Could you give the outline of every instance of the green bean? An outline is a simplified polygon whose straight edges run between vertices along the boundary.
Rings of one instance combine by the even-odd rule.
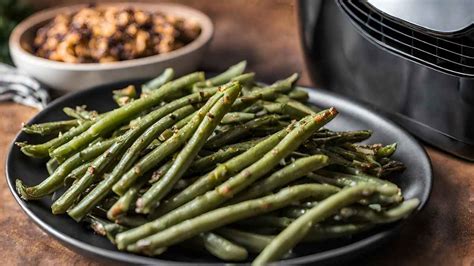
[[[243,73],[247,64],[243,61],[206,80],[203,72],[197,72],[172,81],[175,72],[169,68],[142,86],[138,97],[134,85],[114,91],[113,96],[119,107],[107,113],[87,110],[87,106],[66,107],[62,110],[69,118],[65,120],[24,126],[25,133],[52,137],[49,141],[40,144],[16,143],[26,156],[50,159],[45,163],[49,176],[37,185],[29,187],[16,179],[17,192],[24,200],[35,200],[53,193],[52,213],[66,213],[76,221],[84,220],[100,235],[105,236],[120,250],[157,257],[171,246],[190,247],[199,253],[207,252],[224,261],[244,261],[250,253],[261,253],[252,265],[267,264],[279,259],[300,242],[308,243],[353,236],[382,224],[396,222],[409,216],[420,205],[417,199],[405,200],[398,185],[382,178],[405,168],[404,164],[391,158],[398,148],[396,143],[387,145],[359,143],[372,136],[372,130],[333,131],[322,127],[338,115],[334,107],[323,111],[308,103],[309,95],[305,88],[296,87],[297,73],[268,85],[255,81],[255,73]]]
[[[118,224],[108,222],[108,221],[99,218],[92,215],[88,215],[86,222],[90,223],[90,227],[99,235],[106,236],[113,244],[115,239],[115,235],[121,232],[126,231],[126,228]]]
[[[254,82],[255,74],[256,73],[250,72],[248,73],[244,73],[234,77],[229,81],[239,81],[242,86],[249,86]]]
[[[264,109],[263,105],[259,102],[257,102],[244,109],[243,108],[242,112],[249,113],[255,113],[255,114],[263,110]]]
[[[347,132],[353,132],[351,131],[334,131],[326,128],[322,128],[313,134],[313,137],[316,138],[321,138],[326,137],[335,136],[346,133]]]
[[[351,236],[366,231],[373,228],[374,224],[342,224],[340,225],[316,225],[311,228],[308,233],[302,241],[303,242],[315,242],[323,240]],[[274,235],[265,235],[247,232],[244,231],[226,228],[222,228],[215,231],[232,241],[247,248],[250,252],[259,253],[267,247],[275,237]]]
[[[361,143],[357,144],[358,147],[363,148],[369,150],[370,150],[374,153],[372,154],[376,154],[377,150],[385,146],[383,146],[383,145],[379,143],[371,144],[359,144]]]
[[[220,122],[223,117],[228,111],[235,100],[241,91],[241,87],[238,82],[234,82],[222,87],[224,91],[224,95],[208,112],[188,142],[177,156],[173,163],[173,164],[167,173],[146,192],[142,197],[137,200],[137,212],[147,213],[169,193],[178,180],[179,180],[189,167],[201,148],[203,147],[208,137],[209,137]]]
[[[193,113],[184,118],[177,122],[174,126],[176,129],[180,129],[187,125],[191,120],[193,116],[197,114],[199,112],[197,111]],[[168,138],[163,139],[165,140]]]
[[[389,196],[380,195],[376,195],[368,200],[361,201],[361,203],[366,204],[377,203],[385,205],[389,205],[403,201],[400,190],[392,183],[384,183],[389,181],[381,180],[377,181],[376,177],[371,177],[369,176],[365,177],[354,175],[346,175],[342,174],[332,175],[332,177],[328,177],[321,175],[318,173],[311,173],[307,175],[309,178],[321,183],[325,183],[334,185],[340,187],[349,187],[368,183],[396,189],[398,189],[397,193]]]
[[[18,192],[24,200],[33,200],[41,198],[51,193],[60,188],[63,183],[66,176],[78,166],[83,163],[98,156],[115,143],[115,139],[112,139],[97,143],[83,150],[72,156],[60,165],[54,172],[54,173],[44,180],[39,184],[31,187],[25,187],[21,180],[17,179],[16,184],[16,188]]]
[[[135,227],[140,226],[150,221],[145,217],[136,215],[132,216],[126,215],[121,215],[114,219],[115,223],[119,224],[120,225],[130,227]]]
[[[257,140],[252,140],[244,142],[226,146],[216,152],[204,157],[199,158],[192,163],[189,170],[190,173],[195,173],[199,172],[200,173],[205,172],[211,169],[216,167],[217,164],[233,158],[233,157],[242,153],[253,147],[264,140],[260,139],[255,139]]]
[[[256,128],[273,123],[279,119],[279,116],[275,115],[266,116],[252,120],[244,124],[235,126],[233,128],[219,134],[217,134],[209,139],[205,146],[207,148],[214,149],[219,148],[227,144],[234,143],[238,139],[246,136]]]
[[[396,150],[397,148],[397,143],[393,143],[393,144],[388,145],[381,148],[377,150],[376,155],[377,158],[387,157],[391,157]]]
[[[68,107],[63,108],[63,111],[66,115],[76,119],[79,121],[92,120],[93,120],[99,117],[99,115],[97,111],[88,111],[86,106],[84,105],[82,106],[76,106],[75,109]]]
[[[85,192],[99,176],[103,174],[108,166],[117,158],[134,139],[136,131],[131,129],[128,133],[117,138],[116,142],[108,149],[98,157],[94,159],[84,175],[79,179],[77,180],[51,205],[52,213],[57,214],[65,213],[75,202],[76,200],[80,198],[81,194]]]
[[[210,232],[212,233],[203,233],[198,236],[203,240],[204,246],[208,252],[219,258],[223,260],[230,261],[242,261],[248,258],[248,253],[245,248],[235,244],[221,236],[217,234]]]
[[[329,147],[324,147],[328,150],[335,153],[340,155],[348,160],[352,160],[353,163],[362,162],[357,166],[360,168],[364,169],[368,169],[376,167],[381,167],[380,163],[378,163],[372,155],[365,154],[355,151],[348,150],[338,146],[327,146]]]
[[[315,242],[323,240],[337,238],[354,235],[368,230],[374,226],[373,224],[344,224],[340,225],[329,225],[321,226],[319,225],[313,226],[305,237],[301,242]],[[227,228],[217,229],[217,232],[232,241],[247,248],[250,252],[259,253],[267,247],[275,237],[274,235],[265,235]]]
[[[176,120],[185,116],[194,111],[192,106],[187,105],[164,117],[155,123],[144,132],[141,136],[137,138],[123,156],[110,175],[102,181],[77,204],[72,210],[68,211],[68,214],[76,220],[80,220],[91,208],[106,196],[112,187],[125,172],[125,171],[129,169],[138,158],[141,151],[147,147],[157,134],[161,133],[165,129],[173,124]],[[166,108],[162,107],[160,109],[162,114],[167,112]]]
[[[176,154],[175,154],[172,159],[171,159],[167,162],[158,168],[157,170],[153,171],[151,178],[148,181],[148,183],[152,184],[156,182],[162,177],[166,174],[166,172],[170,169],[173,164]]]
[[[307,184],[286,188],[273,195],[267,196],[259,199],[251,200],[237,204],[219,208],[200,215],[183,222],[150,236],[138,241],[135,245],[129,246],[127,250],[135,252],[139,251],[145,253],[163,247],[167,247],[192,237],[200,233],[212,230],[240,220],[275,210],[288,205],[295,201],[309,197],[317,197],[324,198],[338,191],[338,189],[334,187],[326,185]]]
[[[255,118],[257,116],[256,115],[252,113],[238,112],[233,112],[225,115],[221,122],[222,124],[239,123],[246,122]]]
[[[77,111],[78,107],[76,107],[76,109],[70,107],[65,107],[64,106],[63,111],[68,117],[74,118],[74,120],[78,121],[82,121],[87,120],[89,119],[85,119],[80,115],[79,115]]]
[[[51,158],[46,164],[47,170],[49,175],[52,175],[57,168],[59,167],[60,163],[61,162],[58,162],[55,158]]]
[[[401,194],[400,189],[397,193],[388,196],[384,195],[375,195],[367,199],[361,200],[359,203],[363,205],[371,205],[375,204],[383,206],[393,206],[394,204],[398,204],[402,202],[403,201],[403,197]]]
[[[316,242],[324,240],[351,236],[368,230],[374,227],[374,224],[351,224],[329,225],[318,225],[313,226],[302,240],[302,242]]]
[[[121,196],[117,202],[107,211],[107,218],[111,220],[116,220],[119,216],[128,212],[133,203],[138,197],[138,192],[139,190],[143,184],[142,183],[138,183],[130,188],[125,194]]]
[[[237,81],[244,87],[245,86],[250,86],[252,85],[254,81],[255,73],[251,72],[249,73],[244,73],[231,78],[226,83],[228,82]],[[207,86],[202,85],[194,86],[193,88],[193,92],[205,91],[205,90],[218,87],[216,84],[210,86],[206,85]],[[224,83],[220,84],[223,85]]]
[[[152,150],[156,148],[160,145],[162,144],[162,140],[161,142],[158,138],[155,138],[144,151],[142,151],[141,155],[145,155],[146,154]]]
[[[255,137],[263,137],[274,133],[284,128],[289,125],[289,122],[287,121],[283,121],[279,120],[272,126],[266,126],[258,128],[257,127],[254,131],[253,129],[252,136]],[[285,117],[281,115],[281,119],[285,119]]]
[[[116,158],[126,151],[124,150],[131,145],[148,127],[164,116],[177,109],[188,104],[192,96],[187,96],[157,109],[138,120],[132,128],[123,135],[117,138],[117,141],[104,153],[93,161],[91,166],[86,174],[69,188],[60,198],[53,203],[52,207],[53,213],[63,213],[71,206],[81,193],[82,193],[90,186],[97,176],[101,175],[107,166]],[[80,208],[87,208],[89,202],[96,200],[101,195],[96,193],[96,192],[104,190],[108,184],[108,181],[104,181],[105,185],[101,185],[83,204]],[[73,218],[78,220],[83,216],[77,209],[72,212],[74,216]],[[123,170],[122,168],[117,168],[117,172]],[[197,99],[200,99],[200,95]]]
[[[296,101],[290,98],[289,96],[285,95],[281,95],[277,97],[276,102],[283,103],[287,105],[289,107],[302,113],[307,115],[316,113],[315,112],[315,110],[314,110],[310,107],[298,101]]]
[[[249,252],[256,253],[260,252],[270,243],[273,238],[272,236],[263,235],[246,232],[239,230],[224,227],[216,230],[217,233],[238,244],[246,248]]]
[[[384,186],[388,186],[396,188],[397,186],[391,182],[386,180],[381,179],[361,173],[357,175],[350,175],[321,169],[316,172],[319,174],[328,177],[336,179],[340,177],[355,181],[356,182],[360,181],[361,182],[365,182],[379,185]]]
[[[337,146],[339,146],[350,151],[358,153],[362,155],[367,155],[374,156],[376,152],[377,151],[371,148],[362,146],[357,144],[351,143],[343,143],[339,145]]]
[[[309,98],[309,94],[304,89],[297,87],[296,88],[289,92],[288,95],[291,99],[296,100],[302,102],[306,102]]]
[[[116,102],[118,106],[123,106],[134,100],[137,96],[137,92],[134,85],[130,85],[122,89],[117,90],[113,90],[113,98],[115,102]]]
[[[341,165],[331,165],[331,168],[328,168],[328,170],[334,171],[351,175],[363,175],[366,173],[361,169],[349,166]]]
[[[402,219],[408,216],[419,204],[419,200],[415,198],[403,202],[396,206],[383,211],[378,212],[370,208],[366,207],[350,207],[342,208],[339,213],[343,219],[354,218],[367,222],[378,224],[389,223]]]
[[[70,179],[74,180],[78,179],[84,175],[91,164],[90,161],[85,163],[84,163],[73,170],[67,175],[64,181],[64,183],[67,183],[67,180]]]
[[[242,87],[242,90],[247,86],[253,83],[253,79],[255,75],[254,73],[246,73],[237,76],[229,80],[231,81],[228,82],[232,82],[236,81],[240,83]],[[204,92],[208,90],[217,89],[221,86],[215,86],[213,87],[208,87],[204,88],[196,87],[193,88],[193,92]],[[223,121],[230,120],[236,120],[226,114],[226,116],[224,116]],[[243,91],[241,91],[242,95]]]
[[[323,147],[320,148],[310,147],[315,145],[308,145],[307,141],[304,145],[305,149],[306,148],[310,154],[323,154],[329,157],[331,165],[330,167],[332,167],[335,165],[339,167],[340,166],[353,166],[352,162],[335,153],[328,150]]]
[[[376,193],[389,194],[393,193],[393,189],[385,187],[381,187],[370,184],[365,184],[347,188],[346,188],[339,192],[330,196],[322,201],[316,206],[302,216],[298,218],[272,240],[272,241],[259,255],[253,262],[252,265],[265,265],[280,258],[305,237],[313,226],[315,224],[325,219],[344,207]]]
[[[345,149],[341,147],[334,146],[330,146],[328,147],[324,147],[328,150],[341,156],[347,160],[351,161],[358,160],[365,160],[361,155],[351,151]]]
[[[289,103],[276,103],[270,102],[272,103],[268,103],[264,104],[264,108],[267,112],[272,113],[287,115],[288,115],[292,118],[299,119],[307,115],[315,113],[312,111],[311,113],[305,112],[301,110],[298,108],[296,108]]]
[[[230,67],[224,72],[214,77],[207,80],[198,82],[193,85],[195,89],[214,86],[222,85],[228,82],[233,78],[242,74],[244,71],[246,67],[246,61],[242,61],[237,64]]]
[[[122,107],[116,109],[108,113],[99,119],[88,129],[70,141],[57,148],[51,153],[52,157],[64,157],[86,145],[92,141],[97,137],[105,133],[114,129],[128,120],[135,115],[156,105],[162,101],[165,97],[190,85],[203,79],[205,75],[201,72],[197,72],[180,78],[174,81],[168,83],[152,93],[147,97],[136,100]]]
[[[281,142],[259,160],[248,167],[232,178],[222,184],[214,190],[208,192],[202,196],[195,199],[154,221],[121,234],[117,235],[117,241],[119,249],[122,249],[142,238],[162,230],[170,226],[203,213],[223,203],[235,194],[245,189],[259,178],[269,172],[282,159],[298,148],[301,143],[311,136],[314,132],[334,118],[337,113],[336,108],[331,108],[313,116],[309,116],[299,121],[298,125],[286,135]]]
[[[92,183],[96,176],[100,175],[111,162],[115,158],[124,152],[126,148],[132,144],[138,136],[157,120],[168,114],[168,113],[177,109],[184,105],[188,104],[192,98],[191,95],[172,102],[159,108],[142,118],[126,133],[118,138],[118,140],[103,154],[94,161],[86,174],[72,186],[57,200],[53,203],[52,207],[53,213],[63,213],[70,207],[79,195],[87,189]],[[92,194],[76,208],[69,213],[72,218],[79,220],[87,213],[83,211],[91,208],[90,202],[95,202],[105,195],[108,189],[120,175],[124,170],[122,167],[116,167],[112,177],[107,179],[99,186],[94,189]],[[129,165],[127,161],[122,161],[122,165]],[[201,99],[202,95],[198,95],[197,100]],[[133,158],[133,151],[131,155]]]
[[[185,126],[191,119],[193,115],[194,114],[192,114],[185,118],[184,118],[176,123],[172,128],[166,130],[160,135],[159,139],[160,141],[164,141],[171,137],[174,132],[175,131]],[[227,120],[225,121],[235,120],[235,118],[231,116],[233,116],[233,114],[229,113],[230,114],[226,114],[222,120],[223,121]]]
[[[256,161],[263,156],[273,148],[288,134],[288,130],[284,129],[267,138],[245,152],[216,167],[213,171],[201,177],[195,182],[178,194],[174,196],[158,208],[152,216],[155,217],[158,215],[166,213],[177,208],[212,189],[219,185],[229,177],[255,162]]]
[[[151,256],[155,257],[160,255],[164,253],[167,249],[168,248],[161,248],[157,249],[150,253],[150,257]]]
[[[294,82],[298,79],[298,74],[295,73],[286,79],[280,80],[269,86],[264,88],[252,91],[249,95],[238,98],[233,105],[232,111],[238,111],[243,109],[253,104],[257,101],[262,99],[267,100],[274,99],[279,93],[283,93],[287,92],[291,90]]]
[[[149,94],[150,92],[158,89],[165,84],[171,81],[174,77],[174,70],[171,68],[166,68],[159,76],[149,81],[142,86],[142,94]]]
[[[308,233],[302,240],[302,242],[318,242],[324,240],[345,237],[349,237],[356,234],[366,231],[374,227],[376,224],[347,224],[327,225],[323,225],[317,224],[310,228]],[[274,235],[264,235],[244,232],[249,235],[250,235],[251,239],[261,239],[263,248],[257,252],[261,252],[275,237]],[[239,243],[238,240],[234,242]]]
[[[263,215],[259,216],[253,217],[250,219],[242,220],[236,223],[239,225],[249,226],[254,227],[268,227],[285,228],[290,225],[292,221],[294,220],[286,217],[280,217],[273,215]]]
[[[122,135],[126,133],[131,127],[130,123],[128,124],[127,124],[113,131],[112,136],[113,137],[117,137]]]
[[[176,131],[182,128],[188,124],[198,111],[197,111],[193,113],[180,120],[171,128],[169,128],[162,132],[159,137],[158,140],[163,142],[170,138],[174,133]]]
[[[20,144],[21,150],[25,155],[32,157],[39,158],[49,157],[49,151],[54,149],[67,142],[74,138],[76,136],[82,133],[94,124],[94,121],[86,121],[81,124],[75,127],[53,139],[41,144],[32,145],[30,144]]]
[[[328,157],[324,155],[312,155],[314,156],[304,157],[299,159],[278,171],[275,172],[267,178],[264,179],[255,184],[249,189],[240,194],[229,202],[232,204],[238,202],[243,201],[261,196],[274,190],[275,189],[280,188],[294,181],[310,172],[314,171],[323,167],[328,164]]]
[[[325,183],[340,187],[350,187],[362,183],[360,180],[353,180],[355,179],[339,176],[341,177],[333,178],[328,177],[318,174],[314,173],[310,173],[306,176],[309,178],[320,183]]]
[[[122,176],[118,182],[113,185],[112,189],[116,194],[121,195],[126,192],[126,190],[132,186],[136,179],[157,165],[169,156],[177,151],[192,135],[196,130],[206,114],[212,107],[223,95],[222,93],[217,93],[207,101],[205,105],[198,111],[189,123],[170,138],[150,152],[136,163],[133,167]]]
[[[39,124],[25,125],[23,126],[22,131],[28,134],[38,134],[42,136],[48,135],[57,134],[61,132],[64,132],[78,125],[79,121],[74,119],[74,120],[57,121],[53,122],[48,122]]]
[[[372,130],[360,130],[356,131],[329,132],[332,134],[315,134],[313,139],[307,144],[312,145],[315,147],[325,144],[326,145],[332,144],[332,145],[345,143],[347,142],[351,143],[363,141],[369,138],[372,134]]]
[[[379,176],[387,176],[392,173],[402,171],[406,169],[406,167],[402,162],[390,160],[390,161],[384,164],[383,165],[381,171],[380,171],[374,174],[379,174]]]
[[[117,220],[119,216],[120,216],[128,212],[138,197],[139,190],[145,185],[147,180],[145,177],[130,188],[128,189],[126,193],[121,196],[117,201],[107,212],[107,218],[111,220]]]

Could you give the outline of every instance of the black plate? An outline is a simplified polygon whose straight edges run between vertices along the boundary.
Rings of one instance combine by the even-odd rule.
[[[14,187],[15,179],[20,178],[30,185],[38,183],[48,175],[44,165],[45,161],[30,158],[22,154],[18,147],[12,145],[7,158],[6,173],[8,184],[15,198],[27,215],[46,232],[58,239],[69,247],[83,254],[121,262],[141,264],[190,262],[197,263],[223,263],[213,257],[187,253],[181,250],[171,250],[158,258],[151,258],[117,251],[113,245],[105,238],[94,234],[83,224],[78,224],[65,215],[56,216],[50,213],[51,198],[45,198],[39,201],[32,201],[28,202],[21,200]],[[400,145],[394,157],[407,165],[408,169],[393,181],[401,187],[406,198],[417,197],[422,202],[417,211],[424,206],[429,197],[432,180],[432,172],[430,162],[424,150],[415,139],[396,125],[378,114],[376,110],[367,108],[350,100],[326,91],[310,89],[310,102],[322,107],[335,106],[341,114],[330,123],[329,129],[339,130],[374,129],[374,135],[369,141],[373,143],[380,142],[386,144],[396,142]],[[284,262],[294,264],[324,262],[346,258],[358,255],[378,245],[399,230],[402,225],[407,223],[408,220],[381,227],[350,239],[327,241],[321,244],[313,244],[299,247],[294,250],[294,257]],[[91,108],[100,111],[106,111],[115,107],[112,97],[112,90],[131,84],[141,84],[140,80],[97,87],[91,89],[70,94],[56,100],[32,119],[29,124],[63,119],[67,118],[62,111],[63,107],[69,106],[86,105]],[[27,141],[32,143],[43,141],[40,137],[19,133],[14,142]]]

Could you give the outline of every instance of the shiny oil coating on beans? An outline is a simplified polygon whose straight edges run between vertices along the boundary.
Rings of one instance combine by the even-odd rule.
[[[253,265],[264,265],[293,255],[288,253],[295,245],[353,236],[382,224],[398,221],[410,215],[421,203],[417,198],[406,199],[398,186],[385,178],[406,168],[403,163],[392,158],[397,149],[397,144],[360,144],[372,135],[372,130],[335,131],[324,127],[338,114],[335,108],[322,109],[308,104],[307,92],[295,88],[296,74],[269,85],[254,82],[255,73],[246,73],[244,60],[212,78],[198,72],[175,78],[173,69],[167,69],[159,76],[137,88],[131,87],[114,91],[114,99],[118,105],[117,109],[101,114],[82,106],[63,108],[68,120],[29,125],[23,128],[24,133],[49,136],[53,139],[45,143],[16,143],[25,156],[50,159],[45,166],[51,174],[40,183],[29,188],[19,178],[16,182],[17,190],[24,200],[35,200],[66,190],[52,205],[53,213],[67,213],[73,220],[86,222],[98,234],[106,237],[120,250],[158,257],[169,248],[193,248],[197,256],[207,253],[227,262],[248,260],[251,253],[259,253]]]

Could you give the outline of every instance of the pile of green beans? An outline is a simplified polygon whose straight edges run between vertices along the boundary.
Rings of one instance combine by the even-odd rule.
[[[86,223],[98,234],[105,236],[120,250],[157,257],[172,246],[208,253],[224,261],[246,261],[254,257],[253,265],[263,265],[288,257],[291,250],[300,243],[347,237],[370,230],[380,224],[392,223],[407,217],[420,204],[417,199],[404,200],[402,192],[396,184],[386,179],[405,169],[404,163],[393,159],[397,144],[359,144],[372,136],[372,130],[330,131],[330,122],[338,113],[335,107],[324,109],[308,104],[308,92],[295,86],[297,73],[269,85],[254,82],[255,74],[245,72],[246,64],[244,60],[216,76],[206,79],[204,73],[198,72],[174,79],[174,71],[169,69],[140,88],[130,87],[114,91],[112,97],[118,105],[116,109],[100,114],[83,106],[64,108],[66,120],[23,126],[24,133],[52,137],[48,142],[36,144],[17,143],[25,155],[45,161],[49,176],[37,184],[25,184],[20,180],[16,180],[17,191],[24,200],[35,200],[65,191],[51,205],[53,214],[66,214],[76,221]]]

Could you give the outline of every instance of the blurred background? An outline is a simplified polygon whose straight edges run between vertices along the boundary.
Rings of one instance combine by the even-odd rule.
[[[16,25],[23,19],[32,13],[33,9],[30,3],[35,1],[25,2],[27,1],[7,0],[2,0],[0,3],[0,62],[8,63],[11,64],[11,60],[9,56],[8,45],[8,39],[11,32]],[[51,1],[43,1],[47,4],[46,2],[53,2]]]
[[[197,9],[208,15],[215,23],[215,30],[213,39],[201,67],[207,71],[221,71],[223,66],[227,66],[244,59],[249,60],[249,68],[258,73],[261,80],[270,81],[275,77],[288,75],[287,70],[292,69],[303,74],[298,84],[307,85],[312,85],[304,69],[303,57],[300,47],[297,29],[297,21],[295,15],[296,1],[288,0],[234,0],[218,1],[196,0],[163,1],[153,0],[142,0],[139,2],[169,2],[183,4]],[[1,61],[7,61],[8,43],[8,32],[20,21],[33,12],[44,8],[80,3],[100,3],[113,1],[60,0],[0,0]],[[282,66],[269,68],[267,64],[268,60],[272,60],[272,66]],[[129,0],[124,2],[134,2],[134,0]],[[256,38],[262,41],[255,42]],[[266,23],[272,23],[271,27]],[[273,40],[270,46],[269,40]]]
[[[182,4],[201,10],[213,20],[215,28],[214,37],[201,65],[202,69],[208,71],[221,71],[226,67],[244,59],[248,59],[249,69],[258,73],[259,80],[270,81],[296,71],[302,74],[299,85],[318,85],[311,83],[303,59],[303,55],[298,35],[296,13],[296,0],[227,0],[223,1],[201,0],[160,1],[141,0],[151,2],[170,2]],[[413,221],[413,227],[405,229],[391,244],[375,253],[369,258],[354,265],[400,265],[417,265],[428,262],[432,265],[472,265],[474,240],[471,217],[474,212],[473,174],[473,164],[450,156],[436,149],[426,146],[433,163],[436,178],[432,198],[424,213]],[[0,239],[0,254],[4,255],[6,265],[40,264],[45,265],[97,265],[95,261],[87,260],[63,247],[57,242],[48,237],[22,213],[6,187],[3,176],[0,180],[0,197],[5,200],[0,201],[0,223],[8,234]],[[8,35],[16,24],[33,12],[42,9],[77,3],[106,2],[110,1],[63,0],[0,0],[0,62],[11,63],[8,56]],[[21,122],[25,122],[38,112],[35,109],[10,102],[0,103],[0,157],[0,172],[4,173],[4,161],[10,143],[21,127]],[[28,248],[29,256],[18,256],[19,250]]]

